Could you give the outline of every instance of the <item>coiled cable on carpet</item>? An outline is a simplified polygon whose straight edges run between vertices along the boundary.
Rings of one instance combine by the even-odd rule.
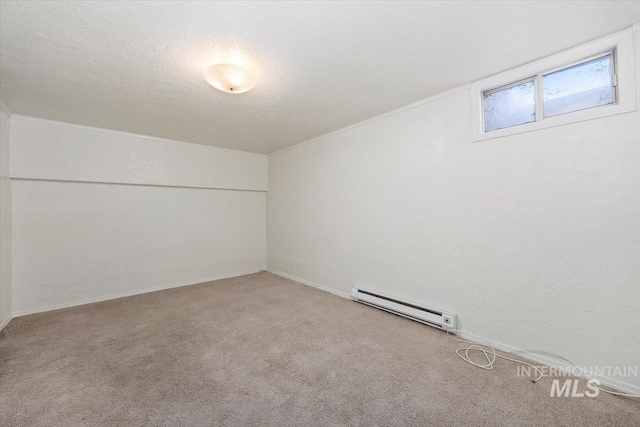
[[[478,334],[458,329],[451,329],[446,331],[448,337],[456,341],[472,345],[456,349],[456,353],[461,359],[470,364],[479,368],[487,370],[492,370],[497,358],[508,360],[531,367],[537,372],[537,376],[531,379],[532,384],[538,382],[544,375],[541,369],[525,361],[509,357],[498,353],[494,346],[484,337]],[[572,362],[566,358],[550,352],[535,350],[520,350],[518,351],[499,351],[501,353],[513,355],[518,355],[518,353],[533,353],[543,355],[552,356],[565,362],[581,372],[579,376],[583,378],[599,390],[612,395],[636,398],[640,398],[640,395],[617,392],[603,388],[593,380],[584,375],[580,369]],[[479,363],[472,360],[470,354],[473,352],[481,352],[486,360],[486,363]],[[481,342],[476,342],[467,339],[454,337],[457,332],[463,333],[466,336],[471,336],[477,338]]]

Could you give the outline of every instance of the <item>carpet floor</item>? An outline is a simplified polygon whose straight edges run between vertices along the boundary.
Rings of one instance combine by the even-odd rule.
[[[134,296],[14,319],[0,335],[0,424],[6,426],[366,426],[640,426],[640,401],[600,394],[597,398],[550,398],[550,378],[536,384],[516,375],[516,364],[501,359],[494,371],[485,371],[464,363],[455,355],[456,344],[441,331],[265,272],[240,277]]]

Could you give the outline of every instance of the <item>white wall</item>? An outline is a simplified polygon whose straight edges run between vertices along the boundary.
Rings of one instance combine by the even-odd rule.
[[[12,312],[11,268],[11,195],[10,168],[10,118],[4,105],[0,100],[0,329],[10,320]]]
[[[513,348],[546,350],[564,355],[579,365],[638,365],[640,354],[640,111],[480,142],[472,144],[469,89],[462,88],[413,107],[269,156],[269,189],[267,207],[268,269],[346,295],[354,284],[459,314],[462,329],[473,331]],[[636,80],[640,74],[640,33],[635,33]],[[640,377],[616,379],[640,388]]]
[[[18,315],[183,284],[194,283],[256,271],[266,267],[266,234],[265,211],[267,180],[267,161],[266,156],[207,147],[23,117],[13,115],[11,119],[11,167],[13,204],[13,313]]]
[[[11,172],[12,178],[46,179],[56,180],[139,184],[267,191],[267,161],[264,155],[228,150],[125,133],[13,115]]]

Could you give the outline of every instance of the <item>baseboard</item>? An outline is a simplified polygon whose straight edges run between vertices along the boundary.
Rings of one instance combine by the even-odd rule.
[[[518,348],[493,340],[485,338],[495,349],[504,352],[517,352],[517,357],[524,359],[535,364],[547,366],[551,368],[561,369],[571,371],[572,365],[549,356],[542,355],[535,352],[522,350]],[[589,379],[594,379],[599,381],[603,387],[609,388],[621,392],[640,396],[640,386],[626,383],[611,377],[604,377],[596,375],[592,375]],[[455,334],[461,338],[481,344],[485,343],[478,341],[476,336],[461,331]]]
[[[560,369],[566,369],[571,366],[552,358],[528,351],[523,351],[515,347],[504,344],[494,340],[486,339],[497,350],[505,352],[518,352],[518,356],[532,362],[542,365]],[[618,391],[629,394],[640,395],[640,386],[630,384],[608,377],[593,376],[590,378],[599,380],[602,386]],[[268,268],[268,272],[297,282],[309,286],[325,291],[344,298],[351,299],[350,295],[294,276]],[[462,338],[467,339],[471,341],[478,342],[475,336],[466,334],[458,331],[457,335]]]
[[[13,317],[11,316],[9,316],[3,320],[0,324],[0,331],[2,331],[9,323],[12,319]]]
[[[351,299],[350,295],[324,286],[319,285],[315,283],[281,272],[268,268],[267,267],[266,271],[281,277],[289,279],[299,283],[319,289],[333,294],[344,298]]]
[[[114,294],[81,300],[60,304],[32,309],[18,311],[13,313],[13,318],[18,317],[57,310],[88,304],[111,300],[131,296],[169,289],[198,284],[252,274],[264,271],[264,269],[253,270],[224,275],[177,283],[155,287]]]

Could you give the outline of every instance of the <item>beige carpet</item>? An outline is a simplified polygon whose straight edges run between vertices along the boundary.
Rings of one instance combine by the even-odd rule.
[[[8,426],[335,426],[339,425],[382,426],[479,426],[567,426],[640,425],[640,401],[604,395],[594,398],[549,398],[550,379],[534,384],[516,375],[515,363],[500,360],[495,371],[484,371],[463,363],[453,352],[457,345],[441,331],[266,273],[258,274],[147,294],[14,319],[3,332],[0,341],[0,396],[1,424]]]

